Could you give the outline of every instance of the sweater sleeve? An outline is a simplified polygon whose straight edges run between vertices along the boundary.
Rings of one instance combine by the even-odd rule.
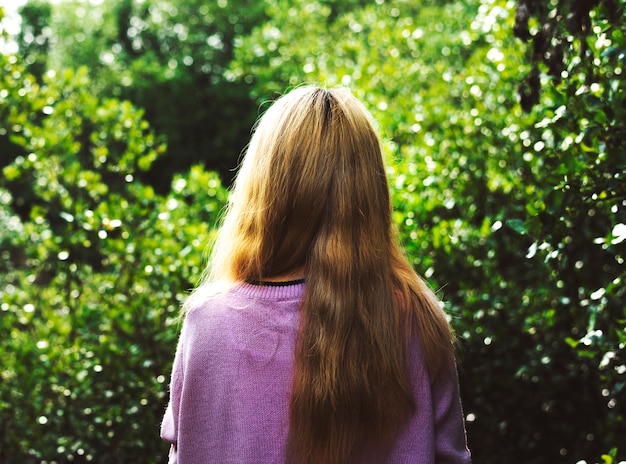
[[[467,444],[465,426],[460,397],[457,369],[455,361],[451,359],[450,363],[442,370],[434,381],[432,387],[432,398],[434,407],[435,445],[435,460],[437,464],[464,464],[472,462]]]
[[[184,325],[179,339],[173,364],[170,385],[170,398],[162,421],[160,434],[161,438],[172,445],[170,449],[168,464],[176,464],[176,448],[178,432],[178,420],[180,408],[180,400],[184,374],[183,363],[184,337],[186,333]]]

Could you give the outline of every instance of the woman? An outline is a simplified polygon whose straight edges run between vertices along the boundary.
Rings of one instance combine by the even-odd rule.
[[[469,463],[454,360],[452,332],[434,294],[412,269],[397,242],[392,223],[390,198],[379,138],[370,114],[348,90],[303,86],[276,100],[258,123],[234,185],[230,201],[204,280],[185,303],[186,314],[173,368],[170,399],[160,435],[171,444],[170,463],[286,463],[309,464],[376,463]]]

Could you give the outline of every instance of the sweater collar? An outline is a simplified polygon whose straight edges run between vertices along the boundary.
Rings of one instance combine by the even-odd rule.
[[[236,284],[233,288],[233,291],[240,294],[257,299],[269,299],[278,300],[300,299],[303,293],[305,284],[304,279],[287,282],[265,284],[251,283],[245,282]]]

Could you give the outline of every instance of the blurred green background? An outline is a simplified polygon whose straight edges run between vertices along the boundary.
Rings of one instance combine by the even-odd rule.
[[[461,385],[469,442],[476,463],[615,463],[626,459],[626,96],[626,0],[288,0],[72,0],[48,2],[4,2],[0,31],[0,463],[165,463],[168,448],[158,437],[177,337],[179,305],[204,267],[206,251],[252,125],[276,95],[301,82],[348,85],[376,116],[384,139],[397,225],[415,267],[438,290],[461,340],[458,353]]]

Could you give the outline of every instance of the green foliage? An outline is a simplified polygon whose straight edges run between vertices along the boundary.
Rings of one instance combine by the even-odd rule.
[[[235,40],[263,19],[261,2],[215,0],[210,2],[181,0],[155,1],[115,0],[93,5],[85,0],[70,0],[54,5],[50,29],[55,41],[50,51],[49,68],[59,70],[68,67],[87,66],[94,77],[93,84],[99,94],[127,99],[145,110],[145,117],[157,131],[167,138],[168,151],[141,178],[163,193],[168,190],[173,173],[185,171],[190,165],[198,163],[218,172],[226,182],[230,182],[240,153],[249,136],[249,130],[257,116],[253,102],[248,97],[248,83],[243,81],[233,82],[225,78],[224,73],[231,59]]]
[[[160,462],[167,451],[157,437],[178,324],[178,304],[201,273],[203,252],[226,196],[217,175],[206,172],[205,167],[233,166],[258,111],[279,92],[305,81],[347,85],[373,111],[384,137],[398,231],[417,270],[437,287],[462,341],[459,353],[462,392],[470,443],[475,463],[623,462],[622,442],[626,433],[624,249],[626,241],[624,54],[625,0],[590,2],[588,35],[568,35],[561,21],[568,15],[552,14],[550,8],[569,8],[575,3],[559,1],[531,12],[528,34],[536,33],[547,18],[562,36],[564,73],[558,78],[514,37],[516,4],[503,0],[414,2],[406,0],[270,0],[249,2],[115,1],[90,6],[77,0],[53,5],[50,29],[56,45],[49,50],[47,69],[35,78],[24,68],[41,56],[23,46],[23,58],[0,54],[0,142],[3,172],[0,188],[0,273],[5,284],[0,290],[0,348],[4,361],[0,374],[0,461],[39,462],[45,461]],[[526,114],[517,98],[518,82],[535,68],[542,96]],[[168,149],[151,128],[167,136]],[[130,97],[137,107],[115,97]],[[35,13],[27,24],[39,24]]]
[[[595,372],[597,387],[602,392],[601,407],[609,410],[604,423],[607,428],[607,444],[619,442],[624,434],[626,392],[624,378],[626,371],[626,304],[624,259],[626,251],[625,235],[626,227],[626,132],[623,122],[626,117],[626,99],[623,70],[626,48],[623,27],[626,17],[626,1],[600,1],[595,8],[581,12],[576,9],[583,6],[570,2],[559,2],[558,9],[572,9],[570,14],[538,16],[539,23],[561,18],[551,29],[569,60],[559,76],[552,76],[548,66],[542,84],[544,105],[536,116],[537,122],[528,132],[525,154],[531,168],[532,182],[538,187],[533,207],[527,209],[521,230],[533,240],[531,252],[544,260],[559,285],[555,295],[560,301],[560,311],[569,315],[557,328],[565,342],[579,355],[578,362]]]
[[[20,49],[26,59],[27,71],[39,79],[41,78],[47,68],[46,63],[49,50],[50,36],[51,35],[49,26],[52,13],[52,8],[48,2],[39,0],[33,1],[32,0],[20,8],[19,12],[22,23],[17,39]]]
[[[0,389],[0,461],[5,462],[158,462],[167,451],[158,438],[158,426],[166,401],[168,375],[178,327],[179,304],[201,271],[203,251],[226,195],[216,175],[194,166],[186,176],[175,176],[169,195],[160,196],[135,178],[163,152],[140,112],[127,102],[98,99],[90,93],[90,81],[84,70],[48,73],[41,87],[9,56],[4,58],[3,88],[11,92],[10,104],[0,107],[3,127],[11,127],[11,139],[24,149],[23,155],[5,167],[0,198],[0,217],[7,226],[0,231],[2,287],[0,291],[0,350],[3,354]]]

